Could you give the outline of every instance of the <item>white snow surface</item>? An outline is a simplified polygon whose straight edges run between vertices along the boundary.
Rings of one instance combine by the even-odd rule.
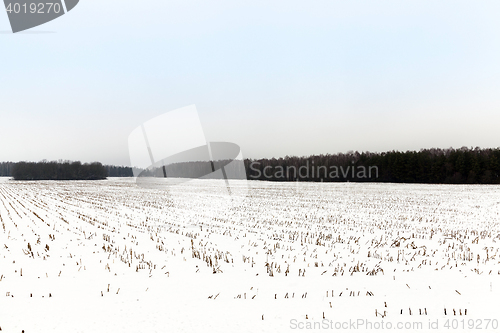
[[[428,329],[429,321],[438,321],[442,332],[446,322],[458,321],[458,331],[477,331],[467,326],[481,320],[500,320],[500,191],[498,186],[334,183],[287,183],[250,181],[248,195],[232,206],[219,191],[214,180],[191,180],[175,191],[139,188],[133,178],[111,178],[101,181],[17,181],[1,178],[0,185],[0,329],[4,332],[258,332],[288,332],[316,326],[316,331],[336,331],[333,325],[351,320],[392,323],[394,331],[414,331],[418,329],[394,329],[397,323],[422,322],[422,332],[437,331]],[[366,326],[350,327],[343,331],[374,331]]]

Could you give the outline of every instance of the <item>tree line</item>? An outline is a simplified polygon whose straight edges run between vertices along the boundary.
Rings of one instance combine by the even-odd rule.
[[[247,179],[252,180],[285,181],[346,182],[438,183],[447,184],[500,184],[500,148],[486,149],[463,147],[459,149],[423,149],[419,151],[392,151],[380,153],[358,152],[305,156],[287,156],[283,158],[257,159],[245,159],[244,163]],[[41,162],[37,163],[23,162],[18,163],[4,162],[0,164],[0,176],[12,176],[16,179],[101,179],[108,177],[134,177],[133,168],[122,166],[103,165],[99,163],[85,164],[78,162]],[[234,165],[225,160],[212,162],[201,161],[177,163],[148,170],[136,169],[136,173],[143,177],[165,177],[198,178],[210,174],[213,169],[217,170],[224,166],[228,175],[238,174],[240,170],[230,170]]]
[[[364,182],[422,183],[465,184],[500,184],[500,149],[484,149],[463,147],[459,149],[423,149],[419,151],[408,151],[404,152],[394,151],[380,153],[354,152],[335,154],[317,155],[306,157],[292,157],[252,160],[245,160],[248,179],[283,181],[310,181],[341,182],[345,181]]]
[[[20,162],[13,165],[11,172],[11,176],[16,180],[93,180],[106,179],[107,175],[107,170],[102,164],[98,162],[82,164],[80,161],[71,162],[67,161],[63,162],[51,162],[43,161],[41,162]]]
[[[133,173],[132,168],[123,166],[103,165],[106,170],[108,177],[134,177]],[[15,164],[17,163],[13,162],[0,162],[0,177],[12,177],[13,175],[12,171]],[[61,163],[63,162],[58,162]],[[67,162],[70,163],[72,162]]]
[[[132,177],[134,176],[132,168],[123,166],[106,165],[104,166],[107,172],[108,177]]]
[[[7,177],[12,176],[12,169],[15,164],[14,162],[0,162],[0,177]]]
[[[252,180],[285,181],[344,182],[382,182],[405,183],[454,184],[500,184],[500,148],[486,149],[463,147],[459,149],[450,148],[446,149],[423,149],[419,151],[392,151],[379,153],[365,152],[354,152],[306,156],[287,156],[283,158],[246,159],[244,161],[247,179]],[[141,176],[150,177],[162,177],[166,174],[171,177],[177,177],[196,178],[207,175],[212,170],[209,162],[185,162],[166,166],[164,170],[160,168],[154,168],[150,170],[143,170]],[[223,166],[227,169],[235,166],[227,161],[214,161],[216,170]],[[228,174],[239,174],[229,170]]]

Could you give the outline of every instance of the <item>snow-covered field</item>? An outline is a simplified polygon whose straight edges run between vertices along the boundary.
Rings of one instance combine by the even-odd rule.
[[[416,331],[415,323],[422,323],[422,331],[430,331],[428,322],[439,325],[439,330],[474,331],[481,325],[482,331],[498,331],[500,316],[500,189],[496,186],[447,186],[443,185],[290,183],[250,182],[248,195],[230,206],[214,180],[192,180],[176,191],[139,188],[132,179],[112,178],[104,181],[16,182],[3,178],[0,183],[0,327],[3,332],[214,332],[281,332],[316,326],[328,331],[339,330],[368,331],[389,323],[392,329],[401,324],[404,331]]]

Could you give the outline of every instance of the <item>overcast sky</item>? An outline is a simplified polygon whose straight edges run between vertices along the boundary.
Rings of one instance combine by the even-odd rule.
[[[500,147],[500,1],[426,1],[242,0],[156,0],[142,1],[120,0],[81,0],[77,7],[62,17],[25,33],[11,34],[7,14],[0,10],[0,161],[69,159],[128,165],[128,135],[140,124],[165,112],[192,104],[196,104],[208,141],[232,141],[241,146],[244,156],[251,158],[360,151],[415,150],[422,148],[474,146]]]

